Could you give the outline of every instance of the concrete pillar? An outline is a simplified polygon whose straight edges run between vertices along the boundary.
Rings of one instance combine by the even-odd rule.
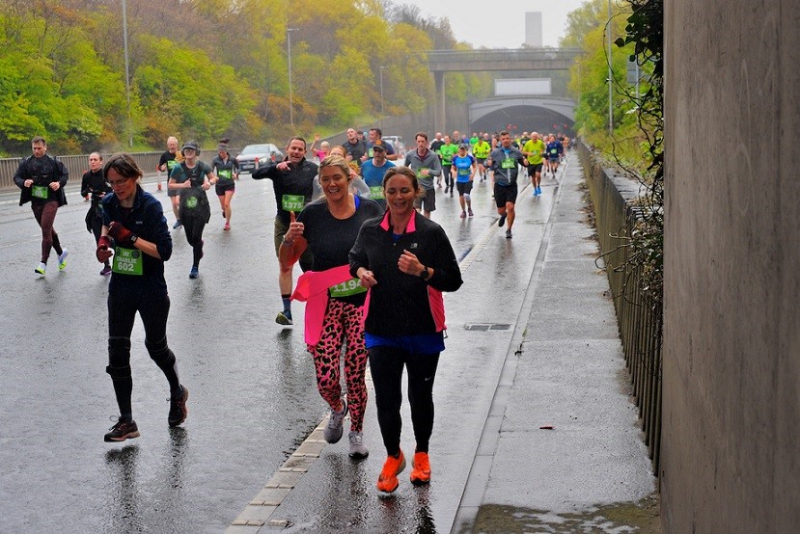
[[[444,78],[444,71],[434,71],[434,127],[435,131],[446,132],[445,104],[446,100]]]

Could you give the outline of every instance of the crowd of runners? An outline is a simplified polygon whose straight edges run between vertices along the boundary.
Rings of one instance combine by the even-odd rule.
[[[368,361],[374,382],[379,425],[388,457],[376,485],[380,494],[391,494],[399,486],[397,476],[406,466],[400,445],[401,376],[407,371],[412,423],[416,443],[410,480],[416,484],[427,484],[432,476],[427,446],[433,429],[433,380],[445,337],[443,293],[457,290],[463,283],[453,248],[442,227],[430,219],[438,202],[458,195],[461,219],[474,218],[471,195],[474,181],[488,182],[506,238],[512,238],[520,172],[530,178],[534,197],[541,195],[542,175],[555,177],[569,144],[568,137],[525,132],[516,139],[509,132],[461,134],[416,133],[414,147],[402,157],[377,127],[365,135],[351,127],[342,147],[315,139],[310,147],[301,136],[290,138],[284,159],[254,169],[252,179],[271,179],[277,207],[273,225],[274,246],[279,265],[278,284],[283,307],[274,320],[282,326],[293,326],[292,301],[305,301],[305,341],[315,367],[320,395],[331,409],[324,437],[331,444],[341,440],[345,417],[350,414],[349,455],[356,460],[369,456],[361,435],[367,398],[365,375]],[[172,235],[160,201],[141,187],[143,172],[130,154],[115,154],[105,161],[99,153],[90,154],[80,193],[90,202],[85,225],[94,236],[101,276],[110,276],[108,303],[108,367],[120,415],[116,423],[104,437],[105,441],[120,442],[140,436],[132,411],[131,335],[137,311],[145,329],[145,348],[166,377],[170,392],[169,427],[186,421],[189,391],[179,380],[176,356],[167,344],[166,328],[170,305],[163,265],[172,256]],[[168,173],[167,189],[174,218],[172,231],[183,231],[193,253],[189,278],[198,279],[204,244],[203,233],[212,216],[207,191],[214,185],[226,231],[231,231],[232,203],[240,170],[223,139],[210,165],[200,160],[201,147],[191,139],[181,145],[171,136],[155,170]],[[59,160],[48,155],[46,141],[39,136],[32,140],[32,155],[21,162],[13,180],[21,190],[20,205],[29,203],[42,232],[41,257],[34,270],[44,277],[52,249],[57,254],[59,270],[65,269],[67,255],[53,226],[58,208],[66,203],[67,170]],[[303,274],[294,285],[294,264],[298,262]],[[345,395],[339,378],[343,367]]]

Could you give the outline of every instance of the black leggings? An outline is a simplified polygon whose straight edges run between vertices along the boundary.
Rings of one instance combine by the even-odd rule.
[[[170,301],[167,295],[152,297],[143,292],[138,294],[128,293],[120,295],[109,294],[108,301],[109,323],[109,364],[106,370],[112,379],[121,416],[128,419],[132,418],[131,398],[132,392],[132,379],[130,363],[130,337],[134,323],[136,312],[138,311],[145,329],[145,345],[151,357],[164,373],[170,385],[171,396],[178,396],[182,394],[176,366],[176,358],[167,345],[166,328],[170,305]]]
[[[188,216],[181,219],[188,244],[193,247],[193,266],[198,267],[200,260],[203,256],[203,242],[202,237],[205,226],[207,222],[206,218],[203,216],[196,217],[192,216]]]
[[[428,452],[429,443],[434,421],[434,407],[432,395],[434,380],[440,354],[414,354],[398,348],[379,346],[369,348],[369,360],[375,391],[378,420],[387,454],[394,455],[399,453],[402,422],[400,411],[402,400],[402,391],[401,386],[403,369],[404,365],[408,372],[408,394],[417,452]]]

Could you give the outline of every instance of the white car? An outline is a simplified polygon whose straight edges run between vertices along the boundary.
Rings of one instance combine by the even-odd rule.
[[[275,144],[267,143],[265,144],[247,145],[235,159],[238,163],[240,172],[252,173],[259,168],[273,162],[283,160],[283,154]]]
[[[398,159],[404,158],[406,153],[406,146],[401,136],[383,135],[381,139],[391,144],[394,149],[396,155],[398,155]]]

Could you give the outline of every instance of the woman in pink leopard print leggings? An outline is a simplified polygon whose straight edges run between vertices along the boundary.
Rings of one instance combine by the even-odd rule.
[[[324,201],[307,204],[296,219],[292,213],[289,227],[279,253],[280,264],[285,268],[296,262],[308,246],[314,257],[311,271],[306,272],[298,281],[294,299],[305,291],[302,299],[307,300],[305,325],[306,329],[305,338],[316,368],[318,390],[332,410],[324,433],[327,442],[336,443],[342,438],[344,418],[349,412],[351,420],[349,437],[351,458],[364,458],[369,454],[362,440],[362,429],[367,400],[365,377],[368,355],[364,342],[363,321],[363,310],[367,292],[349,273],[348,254],[364,221],[381,216],[384,210],[375,201],[355,197],[350,191],[351,176],[346,159],[333,154],[322,161],[319,170],[319,182],[324,194]],[[345,339],[347,344],[344,360],[344,371],[348,399],[343,400],[340,382],[341,352]]]

